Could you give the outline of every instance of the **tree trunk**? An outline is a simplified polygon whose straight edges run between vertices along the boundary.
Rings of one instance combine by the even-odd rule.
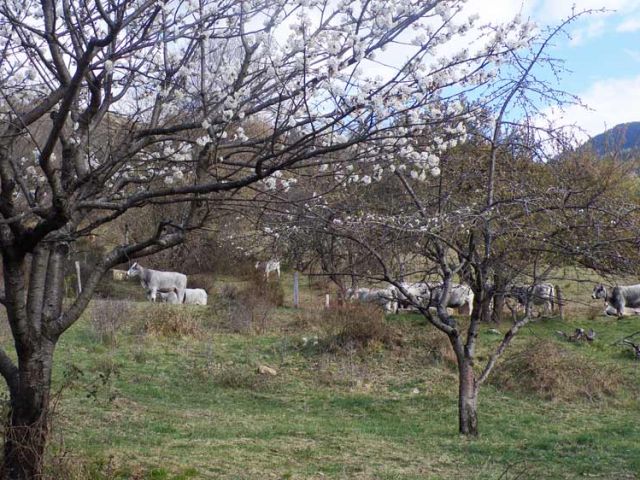
[[[502,322],[505,305],[505,297],[504,293],[496,293],[493,299],[493,304],[492,319],[493,323],[498,324],[498,325]]]
[[[37,247],[31,255],[29,282],[27,287],[24,271],[26,264],[24,256],[3,254],[3,264],[5,279],[5,305],[14,340],[18,363],[14,374],[8,376],[4,373],[10,392],[10,410],[5,435],[4,455],[1,473],[4,480],[27,480],[41,477],[48,430],[48,419],[53,355],[58,335],[55,329],[55,324],[61,316],[64,275],[64,260],[68,247],[63,243],[53,243],[45,247]]]
[[[43,460],[48,430],[48,414],[51,380],[51,369],[54,347],[53,343],[44,339],[20,362],[19,373],[16,386],[10,390],[11,404],[11,410],[9,414],[9,423],[5,435],[4,456],[2,468],[2,478],[8,480],[23,480],[39,478],[42,472]]]
[[[478,387],[473,371],[470,360],[466,359],[459,363],[459,433],[466,435],[477,436],[478,432],[477,405]]]

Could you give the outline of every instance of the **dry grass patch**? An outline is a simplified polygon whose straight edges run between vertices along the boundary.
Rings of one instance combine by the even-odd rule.
[[[616,395],[624,385],[624,380],[620,372],[600,366],[596,366],[588,358],[553,341],[547,340],[537,340],[498,366],[491,377],[491,383],[503,390],[526,394],[533,394],[548,400],[571,401],[581,398],[593,401]]]
[[[157,304],[148,304],[140,315],[141,323],[138,327],[140,331],[151,336],[166,337],[174,337],[197,336],[201,334],[204,328],[201,316],[196,314],[195,310],[181,305]]]
[[[365,305],[346,305],[341,307],[324,311],[323,315],[318,315],[317,319],[323,323],[318,326],[323,335],[320,342],[326,351],[345,351],[370,349],[374,350],[383,347],[388,348],[401,345],[403,341],[399,332],[387,322],[384,315],[379,308]]]

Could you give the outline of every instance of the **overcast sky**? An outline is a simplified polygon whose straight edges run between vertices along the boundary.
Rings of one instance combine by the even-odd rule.
[[[572,106],[564,113],[566,122],[579,124],[589,135],[595,135],[620,123],[640,120],[640,0],[522,0],[470,0],[467,8],[480,14],[483,21],[496,21],[507,20],[519,12],[540,24],[555,24],[570,15],[573,4],[578,9],[585,9],[606,7],[610,11],[591,15],[581,20],[570,28],[571,38],[558,38],[551,54],[566,61],[566,66],[571,72],[562,78],[560,88],[578,95],[592,110]]]

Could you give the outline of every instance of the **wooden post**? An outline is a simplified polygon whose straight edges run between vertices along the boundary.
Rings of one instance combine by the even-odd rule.
[[[82,292],[81,272],[80,267],[80,263],[79,261],[75,261],[75,265],[77,280],[77,286],[78,294],[79,296]]]
[[[564,320],[564,300],[561,289],[559,285],[556,285],[555,288],[556,296],[556,300],[558,307],[559,315],[561,320]]]
[[[331,295],[327,294],[325,296],[325,308],[330,308],[330,296]]]
[[[294,279],[293,290],[293,298],[294,308],[298,308],[299,306],[299,272],[295,271],[293,281]]]

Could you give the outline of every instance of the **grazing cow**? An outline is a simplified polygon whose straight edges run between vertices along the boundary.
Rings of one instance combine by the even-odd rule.
[[[208,299],[207,292],[203,289],[199,288],[195,289],[190,289],[185,289],[184,303],[186,304],[203,305],[207,305],[207,297]]]
[[[261,261],[256,262],[255,266],[256,270],[260,270],[260,269],[264,270],[266,278],[268,279],[269,273],[273,272],[277,272],[278,278],[280,278],[281,271],[280,270],[280,261],[273,259],[265,262],[259,262]]]
[[[357,301],[360,303],[369,303],[382,307],[385,313],[397,313],[398,308],[397,293],[395,287],[391,286],[384,289],[380,289],[360,288],[356,289],[348,288],[346,294],[346,300],[351,301]]]
[[[112,269],[111,271],[112,275],[112,279],[116,281],[122,281],[127,279],[127,271],[122,270]]]
[[[592,294],[592,299],[603,299],[615,312],[618,317],[622,317],[625,312],[625,308],[632,309],[640,307],[640,284],[627,286],[615,286],[609,289],[600,283],[599,285],[594,286]]]
[[[139,277],[142,286],[147,293],[147,297],[150,301],[155,302],[158,291],[170,292],[175,289],[180,304],[184,302],[184,294],[187,283],[187,276],[181,273],[175,272],[165,272],[144,268],[135,261],[126,274],[128,278],[132,278]]]
[[[474,294],[469,286],[461,284],[451,284],[447,305],[444,306],[447,308],[455,308],[459,310],[463,308],[468,309],[469,315],[471,315],[473,308]],[[435,284],[433,285],[429,285],[430,288],[426,296],[422,297],[423,304],[428,307],[434,307],[438,305],[443,291],[443,284]]]
[[[525,307],[529,304],[536,306],[542,306],[543,311],[548,314],[552,314],[554,310],[555,298],[555,287],[551,284],[547,283],[535,284],[537,285],[526,286],[516,285],[511,287],[505,296],[515,299],[519,304]]]

